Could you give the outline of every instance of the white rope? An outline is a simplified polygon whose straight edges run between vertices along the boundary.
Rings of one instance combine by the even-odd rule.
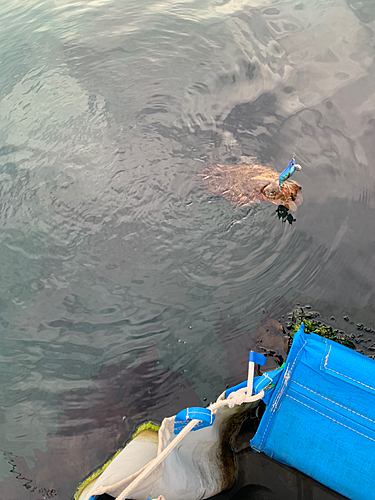
[[[156,458],[149,462],[149,463],[139,475],[122,491],[120,495],[116,497],[116,500],[125,500],[133,492],[162,464],[165,459],[172,451],[193,428],[201,422],[199,419],[192,419],[185,427]],[[248,396],[247,388],[244,388],[230,394],[226,399],[220,400],[215,403],[211,404],[208,408],[212,413],[216,413],[218,409],[226,406],[230,408],[247,403],[255,402],[263,398],[264,394],[263,390],[257,394],[252,396]]]
[[[248,396],[247,389],[246,387],[230,394],[226,399],[217,401],[208,407],[214,414],[219,408],[226,406],[230,408],[241,405],[247,403],[255,402],[263,398],[264,394],[263,390],[257,394],[252,396]]]
[[[160,451],[164,444],[159,441],[158,454],[156,458],[149,462],[139,474],[116,498],[116,500],[125,500],[133,492],[163,463],[165,459],[172,451],[195,426],[202,422],[197,419],[192,419],[174,439],[169,444],[166,448]],[[250,361],[248,368],[248,376],[247,387],[243,388],[231,393],[225,399],[225,393],[219,397],[218,401],[208,406],[208,408],[213,415],[220,408],[225,406],[232,408],[247,403],[255,402],[263,398],[264,394],[263,390],[253,396],[252,393],[255,362]],[[167,419],[168,423],[172,423],[171,419]],[[159,439],[161,439],[161,435],[160,428],[159,433]],[[159,496],[158,500],[164,500]]]
[[[122,492],[115,500],[124,500],[129,497],[129,496],[165,459],[167,456],[182,440],[195,426],[202,421],[195,419],[189,422],[186,426],[156,458],[149,462],[149,463],[145,470],[126,488]]]

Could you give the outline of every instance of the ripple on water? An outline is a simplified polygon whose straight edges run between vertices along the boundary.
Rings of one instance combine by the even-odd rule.
[[[270,6],[268,2],[181,2],[144,0],[143,5],[113,2],[15,2],[1,6],[0,141],[0,300],[2,392],[3,417],[9,448],[23,456],[33,456],[33,449],[48,450],[36,455],[35,475],[43,472],[46,484],[61,472],[59,488],[69,497],[73,484],[106,459],[140,420],[151,417],[141,398],[161,417],[177,409],[173,391],[188,391],[194,404],[219,392],[229,376],[228,359],[237,362],[238,338],[253,335],[263,309],[280,295],[288,302],[301,293],[350,309],[359,308],[357,322],[372,324],[369,304],[373,303],[374,170],[373,21],[369,2],[348,6],[339,1],[320,4],[291,2]],[[291,224],[281,221],[274,205],[265,202],[243,211],[221,199],[206,193],[196,178],[206,162],[221,160],[234,163],[242,153],[282,170],[290,159],[298,137],[297,157],[303,168],[294,178],[303,185],[304,201]],[[76,470],[61,468],[60,453],[67,453]],[[57,464],[53,475],[42,469],[44,461]]]

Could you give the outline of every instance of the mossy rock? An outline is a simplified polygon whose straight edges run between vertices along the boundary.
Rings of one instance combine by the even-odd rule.
[[[350,336],[344,332],[334,329],[330,326],[323,323],[316,318],[320,315],[318,313],[306,312],[301,307],[301,309],[293,311],[290,327],[289,325],[291,339],[299,329],[301,324],[304,323],[306,333],[313,333],[338,343],[352,349],[356,349],[355,345],[352,341]]]

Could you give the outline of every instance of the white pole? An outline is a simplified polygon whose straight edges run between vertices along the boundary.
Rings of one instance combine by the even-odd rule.
[[[266,360],[266,358],[264,355],[250,351],[249,354],[248,374],[247,387],[247,397],[248,397],[252,396],[253,388],[253,384],[255,365],[256,364],[263,366]]]
[[[254,372],[255,364],[253,361],[249,361],[248,368],[248,372],[247,389],[247,393],[248,397],[252,395],[253,389],[253,384]]]

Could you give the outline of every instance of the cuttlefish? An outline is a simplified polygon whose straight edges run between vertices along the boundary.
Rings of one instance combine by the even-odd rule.
[[[290,180],[286,180],[280,187],[279,182],[280,174],[270,166],[261,165],[252,160],[247,159],[236,165],[227,165],[218,163],[207,165],[200,177],[203,183],[211,193],[222,196],[233,204],[245,207],[258,203],[264,200],[269,201],[277,205],[282,205],[288,209],[295,211],[302,202],[301,187],[297,182]]]

